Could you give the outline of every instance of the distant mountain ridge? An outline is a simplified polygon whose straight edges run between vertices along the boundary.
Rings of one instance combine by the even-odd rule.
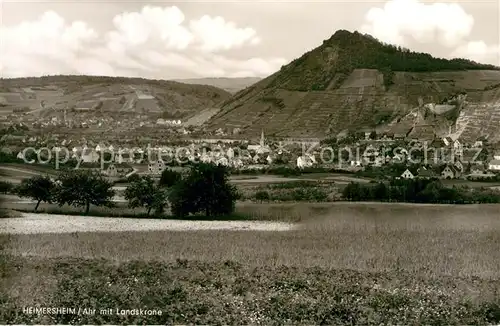
[[[96,125],[91,127],[92,131],[106,130],[112,133],[131,133],[133,129],[140,128],[141,122],[162,119],[173,119],[186,121],[207,109],[216,107],[219,102],[229,98],[231,94],[222,89],[206,85],[192,85],[173,81],[118,77],[98,76],[61,76],[51,76],[5,79],[0,79],[0,115],[21,114],[23,120],[37,123],[57,121],[71,121],[74,125],[89,124],[94,121]]]
[[[468,94],[467,101],[461,104],[460,111],[446,119],[447,127],[439,125],[445,120],[426,117],[412,122],[409,133],[419,125],[425,125],[427,134],[435,135],[454,128],[458,119],[464,120],[463,115],[473,115],[475,120],[489,119],[480,117],[471,108],[475,105],[487,106],[486,112],[496,112],[500,95],[500,68],[463,59],[447,60],[433,57],[429,54],[413,52],[409,50],[380,42],[370,35],[340,30],[318,47],[308,52],[284,66],[276,73],[236,94],[220,105],[220,110],[207,124],[209,130],[239,128],[243,134],[257,136],[263,128],[269,136],[320,138],[335,135],[345,130],[374,129],[380,130],[396,128],[401,124],[397,121],[416,109],[427,104],[441,104],[460,93]],[[495,133],[500,127],[500,119],[497,128],[492,125],[486,132]],[[463,132],[468,128],[461,125]]]
[[[231,93],[235,93],[252,85],[263,79],[259,77],[243,77],[239,78],[219,77],[215,77],[213,78],[200,78],[180,79],[176,79],[173,81],[189,84],[209,85],[223,89]]]

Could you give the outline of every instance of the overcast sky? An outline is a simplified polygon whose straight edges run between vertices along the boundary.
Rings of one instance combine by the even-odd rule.
[[[36,76],[51,74],[80,74],[122,76],[136,76],[159,79],[209,77],[267,76],[303,53],[319,45],[338,29],[357,30],[371,34],[383,41],[400,45],[442,57],[464,57],[486,63],[500,65],[500,12],[499,1],[427,2],[412,0],[393,0],[385,2],[361,1],[311,1],[307,2],[289,1],[257,1],[197,2],[133,1],[16,1],[0,0],[2,21],[0,32],[0,73],[3,77]]]

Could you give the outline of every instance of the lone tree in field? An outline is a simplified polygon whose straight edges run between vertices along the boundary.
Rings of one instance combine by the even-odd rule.
[[[167,203],[167,193],[165,189],[155,183],[155,182],[151,177],[147,176],[148,177],[141,177],[131,182],[125,191],[125,198],[129,203],[129,208],[145,207],[147,210],[147,216],[149,216],[152,209],[154,209],[156,214],[162,213]]]
[[[90,205],[112,207],[113,205],[112,199],[115,194],[112,183],[108,181],[101,175],[97,172],[80,170],[74,170],[63,173],[59,176],[56,194],[56,200],[59,206],[66,204],[79,207],[85,207],[85,214],[87,215],[90,209]]]
[[[171,170],[167,168],[162,173],[160,178],[159,185],[165,187],[171,187],[178,183],[182,178],[182,176],[179,172]]]
[[[55,184],[49,176],[36,176],[28,179],[24,179],[20,185],[16,189],[17,195],[23,198],[29,198],[37,202],[34,211],[38,211],[37,210],[41,202],[52,203],[53,196],[54,194]]]
[[[175,185],[170,193],[170,198],[172,213],[178,216],[186,216],[190,214],[203,213],[208,217],[213,216],[229,215],[234,211],[235,203],[238,196],[235,187],[228,183],[229,172],[227,168],[221,165],[216,165],[204,163],[199,163],[192,166],[189,174]]]

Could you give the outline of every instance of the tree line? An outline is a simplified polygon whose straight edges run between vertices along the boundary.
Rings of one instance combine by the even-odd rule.
[[[375,182],[366,184],[356,183],[350,183],[344,189],[342,195],[344,199],[351,201],[373,201],[396,202],[428,203],[453,204],[488,203],[500,203],[500,192],[485,188],[472,188],[465,186],[460,186],[446,187],[442,182],[437,179],[394,179],[389,182]]]
[[[172,214],[179,217],[184,217],[191,215],[203,214],[208,217],[229,215],[234,212],[235,202],[239,195],[235,187],[228,183],[229,173],[226,167],[205,163],[200,163],[191,166],[189,172],[184,175],[169,169],[163,171],[160,180],[156,181],[149,176],[132,175],[129,179],[129,184],[125,190],[125,198],[130,208],[145,208],[148,217],[152,212],[156,215],[161,215],[169,205]],[[42,202],[60,206],[67,205],[83,208],[86,216],[89,212],[91,206],[116,207],[113,198],[116,194],[112,183],[97,171],[91,170],[70,170],[61,172],[55,179],[48,176],[37,176],[23,180],[21,184],[15,188],[14,192],[21,197],[28,198],[36,201],[35,212]]]

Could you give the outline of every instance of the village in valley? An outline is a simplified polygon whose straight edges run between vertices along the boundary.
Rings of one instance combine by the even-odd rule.
[[[62,86],[36,85],[5,89],[0,95],[1,109],[8,113],[3,116],[2,152],[18,163],[31,162],[34,157],[50,166],[55,167],[56,150],[59,161],[77,161],[80,167],[100,169],[103,174],[112,178],[122,178],[134,173],[160,175],[167,166],[184,166],[194,162],[213,163],[229,167],[234,171],[262,171],[280,167],[300,170],[318,169],[367,175],[376,174],[377,169],[384,171],[386,177],[399,178],[494,179],[500,172],[500,142],[494,137],[485,136],[469,137],[479,117],[468,121],[459,117],[454,128],[455,132],[442,132],[441,136],[422,132],[423,128],[411,127],[411,119],[420,113],[412,113],[396,124],[389,124],[387,129],[363,128],[355,132],[346,130],[324,138],[294,138],[267,136],[265,127],[260,130],[260,137],[246,137],[238,127],[209,130],[204,125],[217,111],[206,107],[196,111],[178,110],[168,114],[161,114],[169,98],[156,88],[149,86],[116,84],[107,86],[90,84],[70,91]],[[454,108],[450,105],[425,104],[419,97],[419,107],[441,113]],[[398,166],[387,175],[387,167]],[[467,97],[460,95],[456,98],[463,102]]]
[[[274,140],[266,138],[263,129],[260,138],[252,141],[230,138],[220,130],[210,138],[191,139],[187,137],[181,137],[163,144],[161,138],[149,144],[150,139],[138,140],[134,143],[112,143],[91,135],[83,140],[61,139],[56,132],[49,137],[24,135],[31,128],[21,123],[16,125],[10,125],[7,130],[14,130],[14,136],[7,134],[3,136],[3,153],[14,156],[20,164],[29,162],[38,157],[49,166],[55,166],[56,152],[59,161],[63,163],[70,160],[79,161],[79,166],[100,169],[104,175],[114,178],[126,177],[134,173],[160,175],[167,166],[181,166],[196,162],[212,163],[229,167],[234,170],[249,170],[258,171],[280,166],[302,170],[311,168],[330,169],[338,172],[345,171],[350,173],[368,170],[372,171],[394,165],[407,167],[403,172],[389,177],[410,179],[415,178],[471,179],[483,179],[494,178],[500,171],[500,149],[488,144],[486,139],[476,141],[472,144],[462,144],[458,139],[454,140],[450,137],[438,138],[430,142],[416,139],[401,139],[389,134],[379,135],[374,131],[369,131],[339,135],[336,140],[286,139]],[[171,133],[187,134],[180,120],[167,121],[162,127],[169,127]]]
[[[38,1],[36,6],[22,1],[6,1],[0,40],[0,325],[27,325],[496,325],[500,323],[500,66],[495,1],[457,1],[389,0],[379,3],[371,1],[225,1],[205,3],[189,1],[175,3],[115,1],[96,2]]]

